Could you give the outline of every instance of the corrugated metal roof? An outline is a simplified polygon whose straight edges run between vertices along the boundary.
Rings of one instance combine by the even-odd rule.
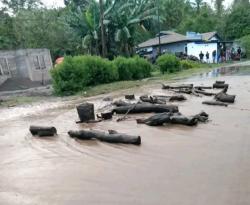
[[[161,31],[160,33],[166,35],[161,36],[161,44],[169,44],[179,42],[188,41],[188,40],[186,36],[172,31]],[[159,38],[157,37],[150,39],[138,45],[138,47],[143,48],[147,47],[156,46],[159,44]],[[209,40],[217,34],[218,33],[214,31],[212,32],[202,33],[202,40],[207,41]]]
[[[164,31],[160,33],[167,34],[162,36],[161,37],[161,43],[164,44],[168,44],[172,43],[185,41],[187,40],[186,36],[170,31]],[[159,38],[157,37],[150,39],[138,45],[138,46],[142,48],[145,47],[155,46],[159,44]]]
[[[215,31],[211,32],[203,33],[200,35],[202,35],[202,39],[206,41],[210,40],[210,39],[216,35],[218,33]]]

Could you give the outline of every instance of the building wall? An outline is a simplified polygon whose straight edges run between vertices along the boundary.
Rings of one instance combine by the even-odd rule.
[[[212,57],[212,53],[215,49],[217,53],[217,43],[197,43],[191,42],[193,43],[188,43],[187,46],[187,54],[190,55],[197,56],[195,57],[199,58],[199,55],[201,51],[203,52],[204,56],[204,60],[206,60],[206,57],[205,55],[208,51],[209,53],[209,63],[212,63],[213,61]],[[216,60],[217,62],[217,57]]]
[[[0,85],[2,85],[8,78],[8,76],[4,75],[0,75]]]
[[[3,73],[2,74],[0,70],[0,75],[2,76],[4,75],[8,77],[27,78],[28,78],[32,81],[43,81],[41,80],[47,81],[51,79],[49,72],[49,71],[53,66],[51,58],[50,51],[47,49],[19,49],[21,50],[11,51],[0,51],[0,65],[2,61],[2,67],[4,68],[5,72]]]
[[[164,45],[162,45],[161,50],[163,52],[170,52],[174,54],[177,53],[183,52],[183,53],[185,52],[186,42],[178,42],[180,43],[175,43]]]

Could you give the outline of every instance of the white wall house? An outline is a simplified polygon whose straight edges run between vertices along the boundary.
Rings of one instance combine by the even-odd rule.
[[[216,32],[199,33],[193,32],[188,32],[184,35],[175,32],[169,31],[160,31],[161,45],[161,53],[169,52],[174,54],[178,54],[182,53],[184,54],[196,56],[198,58],[201,51],[203,52],[204,56],[203,60],[206,60],[206,55],[207,51],[209,54],[209,63],[213,62],[212,52],[216,49],[216,63],[218,59],[218,53],[220,49],[220,45],[223,43],[222,40]],[[154,59],[156,57],[159,49],[159,40],[158,35],[154,38],[150,39],[138,45],[137,50],[138,54],[142,53],[142,56],[150,56]]]
[[[206,56],[205,56],[208,51],[209,54],[209,59],[208,63],[212,63],[213,62],[212,53],[215,49],[217,54],[217,46],[218,48],[217,42],[206,43],[202,42],[192,42],[187,44],[187,54],[190,55],[196,56],[198,58],[201,51],[204,55],[203,61],[204,60],[206,63]],[[217,57],[216,59],[216,64],[217,62]]]

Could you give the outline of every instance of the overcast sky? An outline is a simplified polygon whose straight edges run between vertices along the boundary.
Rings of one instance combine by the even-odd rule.
[[[64,0],[42,0],[43,3],[48,6],[51,7],[55,6],[56,7],[60,7],[64,6]],[[225,0],[224,3],[224,4],[226,7],[230,6],[233,1],[234,0]],[[204,0],[207,2],[211,4],[213,1],[214,0]]]

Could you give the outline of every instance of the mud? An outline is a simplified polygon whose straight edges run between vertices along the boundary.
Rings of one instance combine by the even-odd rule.
[[[211,100],[211,97],[198,97],[186,95],[188,101],[171,103],[178,106],[182,114],[191,115],[198,113],[202,110],[206,111],[210,116],[211,122],[204,124],[200,124],[196,127],[189,127],[178,125],[172,125],[161,127],[153,127],[137,124],[134,119],[151,115],[131,115],[128,120],[116,123],[117,115],[113,119],[94,124],[75,124],[78,119],[75,105],[83,102],[84,100],[61,102],[45,102],[31,106],[24,106],[0,110],[0,204],[9,205],[59,204],[64,205],[72,204],[105,205],[126,205],[130,204],[143,205],[198,205],[246,205],[250,203],[250,157],[250,73],[245,71],[249,68],[244,68],[244,75],[238,75],[241,71],[214,76],[205,74],[180,82],[198,85],[211,86],[215,80],[225,80],[230,86],[228,92],[237,95],[235,103],[227,107],[220,107],[203,105],[202,101]],[[141,146],[110,144],[97,141],[80,141],[69,138],[66,132],[83,128],[90,128],[106,131],[110,129],[123,133],[142,136],[142,142]],[[58,136],[51,138],[33,138],[29,132],[29,127],[32,123],[43,126],[55,126],[58,131]],[[172,95],[171,91],[161,90],[161,84],[147,86],[128,91],[137,97],[143,94],[152,95]],[[103,96],[88,99],[88,102],[95,103],[95,108],[100,110],[111,102],[102,102]],[[123,91],[110,94],[115,100],[124,98]]]

